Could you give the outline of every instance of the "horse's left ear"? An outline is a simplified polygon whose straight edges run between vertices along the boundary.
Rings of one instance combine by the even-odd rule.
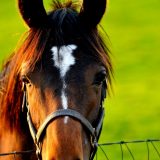
[[[43,2],[43,0],[18,0],[18,6],[21,14],[24,20],[30,28],[35,27],[39,27],[44,24],[47,18],[47,14],[44,7]]]
[[[81,20],[84,21],[82,22],[92,28],[96,27],[99,23],[103,16],[104,15],[107,4],[107,0],[83,0],[83,4],[79,15]]]

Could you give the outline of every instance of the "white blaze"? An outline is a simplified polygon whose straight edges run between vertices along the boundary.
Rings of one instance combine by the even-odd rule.
[[[66,46],[62,46],[58,49],[59,48],[55,46],[51,49],[53,57],[52,58],[54,62],[55,67],[59,69],[60,71],[60,75],[63,83],[62,94],[61,93],[62,107],[65,109],[69,108],[68,107],[68,100],[66,95],[65,90],[67,87],[65,82],[65,78],[66,74],[70,69],[71,66],[75,64],[75,57],[73,55],[73,51],[78,47],[75,45],[68,45]],[[67,123],[68,117],[66,116],[64,120],[64,123]]]

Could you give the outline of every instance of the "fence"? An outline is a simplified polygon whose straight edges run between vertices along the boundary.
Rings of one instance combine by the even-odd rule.
[[[159,159],[160,160],[160,147],[159,147],[154,143],[160,143],[160,139],[148,139],[146,140],[142,140],[126,141],[112,142],[108,143],[104,143],[98,144],[98,150],[102,152],[104,156],[103,160],[105,159],[108,160],[112,160],[109,156],[108,153],[108,148],[105,147],[114,146],[119,146],[120,153],[120,157],[116,157],[114,160],[116,160],[120,158],[121,160],[125,160],[124,152],[128,151],[128,158],[132,160],[138,160],[135,157],[135,153],[134,153],[129,145],[132,144],[136,144],[145,143],[146,147],[146,154],[147,152],[146,160],[156,160],[154,159],[156,158],[152,159],[150,156],[151,150],[151,146],[153,151],[154,149],[155,154],[157,158],[155,159]],[[5,153],[0,154],[0,157],[7,156],[13,156],[13,160],[16,160],[16,156],[24,154],[26,154],[26,155],[34,152],[34,150],[27,150],[29,151],[16,152],[18,151],[13,152]],[[93,159],[98,160],[99,160],[98,156],[99,152],[97,152],[95,158]]]
[[[117,149],[116,147],[118,146],[119,148],[119,156],[115,158],[115,156],[114,155],[114,160],[138,160],[135,155],[136,154],[132,149],[134,144],[138,145],[139,144],[146,144],[142,146],[145,147],[146,153],[145,158],[142,159],[145,160],[160,160],[160,146],[156,145],[159,143],[160,145],[160,139],[148,139],[146,140],[141,140],[127,141],[123,141],[107,143],[98,144],[98,148],[99,152],[96,154],[95,159],[95,160],[99,159],[98,157],[98,153],[101,151],[103,154],[103,160],[104,160],[104,157],[107,160],[113,160],[109,154],[109,146],[117,146],[112,149],[113,152],[115,148],[115,153]],[[152,153],[152,157],[151,158],[151,153]],[[132,148],[131,146],[132,144]],[[151,152],[155,152],[153,153]],[[153,156],[154,154],[154,158]],[[142,160],[141,158],[140,160]]]

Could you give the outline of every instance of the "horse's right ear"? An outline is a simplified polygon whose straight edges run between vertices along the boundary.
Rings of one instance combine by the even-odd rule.
[[[45,22],[47,18],[47,14],[44,7],[43,2],[42,0],[18,0],[18,6],[21,14],[24,20],[30,28],[38,27],[43,25]]]

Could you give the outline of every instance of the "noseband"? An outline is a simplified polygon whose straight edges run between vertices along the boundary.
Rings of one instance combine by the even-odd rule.
[[[104,113],[104,108],[102,105],[102,101],[103,103],[105,96],[106,98],[106,83],[104,83],[102,87],[102,91],[101,104],[97,121],[95,128],[83,115],[76,111],[71,109],[60,109],[48,115],[44,122],[42,123],[37,132],[31,119],[31,118],[29,106],[27,99],[27,93],[25,83],[24,86],[24,91],[22,108],[23,111],[25,107],[27,110],[27,120],[29,127],[29,129],[35,145],[36,147],[36,152],[38,160],[39,160],[43,159],[41,158],[42,138],[43,137],[42,135],[45,131],[48,125],[52,122],[60,117],[68,116],[78,121],[86,128],[89,133],[91,146],[90,160],[94,160],[93,159],[97,150],[98,144],[98,140],[101,133],[102,125],[103,125]]]

